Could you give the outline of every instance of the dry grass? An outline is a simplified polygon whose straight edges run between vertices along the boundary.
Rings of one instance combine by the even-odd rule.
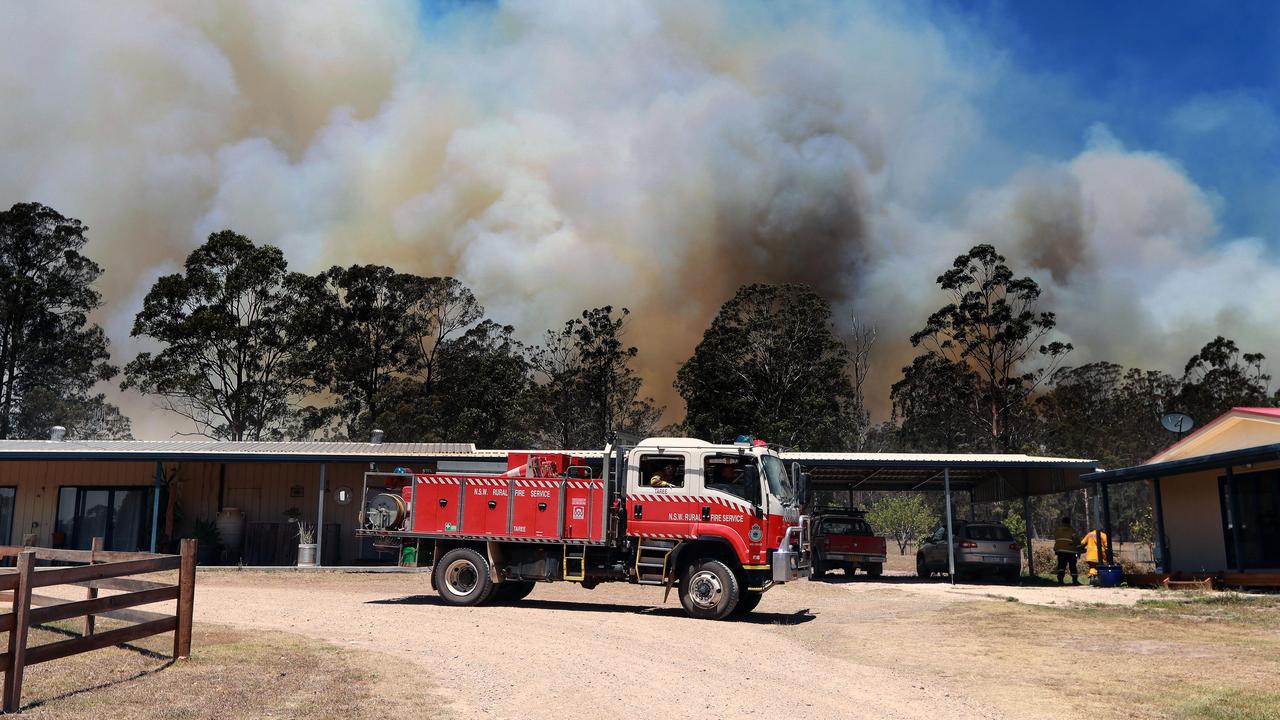
[[[1100,606],[1059,608],[1004,604],[970,605],[950,619],[951,630],[991,649],[990,655],[1000,659],[1006,675],[1023,663],[1036,674],[1021,676],[1031,690],[1039,684],[1042,696],[1051,690],[1064,701],[1096,717],[1122,708],[1129,717],[1220,718],[1224,720],[1280,719],[1280,698],[1274,683],[1280,673],[1280,599],[1273,596],[1171,593],[1156,599],[1140,601],[1135,607]]]
[[[402,677],[395,661],[377,654],[344,650],[331,645],[281,633],[258,633],[205,625],[196,625],[192,658],[174,663],[168,657],[172,647],[171,633],[144,639],[123,648],[109,648],[29,667],[24,685],[24,717],[36,718],[132,720],[136,718],[332,718],[381,720],[386,717],[444,717],[434,709],[438,702],[423,679]],[[66,639],[71,625],[53,630],[37,630],[32,633],[31,645]],[[110,629],[110,621],[99,621],[100,629]]]
[[[1112,605],[1041,605],[1013,600],[994,589],[985,599],[956,602],[888,590],[861,594],[846,606],[828,602],[819,622],[795,628],[815,652],[870,665],[892,668],[922,679],[925,685],[972,698],[1010,718],[1208,718],[1220,720],[1280,720],[1280,597],[1215,593],[1163,592],[1132,607]],[[1089,589],[1072,592],[1073,596],[1088,597]]]

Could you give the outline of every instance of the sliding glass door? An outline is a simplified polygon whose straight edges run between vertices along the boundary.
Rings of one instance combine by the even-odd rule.
[[[1238,521],[1240,528],[1240,548],[1243,561],[1241,565],[1244,569],[1263,570],[1280,569],[1280,471],[1266,471],[1237,475],[1236,479],[1239,513],[1239,518],[1233,517],[1229,499],[1228,484],[1224,476],[1220,481],[1220,488],[1225,542],[1229,567],[1237,567],[1231,526]]]
[[[153,489],[149,487],[82,487],[60,487],[57,518],[57,531],[64,546],[75,549],[90,549],[94,537],[104,537],[104,550],[136,551],[149,549],[150,533],[150,505]]]

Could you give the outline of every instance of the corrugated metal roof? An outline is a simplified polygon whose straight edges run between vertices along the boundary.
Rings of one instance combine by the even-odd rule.
[[[1083,487],[1079,480],[1081,474],[1095,469],[1096,464],[1093,460],[1012,454],[874,453],[819,453],[790,452],[781,454],[784,460],[798,463],[809,475],[811,487],[820,490],[909,491],[942,491],[948,477],[953,491],[971,492],[976,502],[985,502],[1021,498],[1025,496],[1058,493]]]
[[[530,451],[496,449],[478,449],[471,443],[269,442],[244,442],[200,440],[126,441],[90,441],[0,440],[0,459],[76,459],[137,460],[304,461],[344,461],[417,460],[439,458],[505,458],[509,452],[526,452]],[[571,451],[578,456],[601,457],[602,451]]]
[[[880,465],[919,465],[924,466],[977,465],[1012,467],[1078,466],[1092,468],[1097,464],[1094,460],[1017,454],[876,453],[829,453],[785,452],[780,455],[784,460],[804,463],[826,463]]]

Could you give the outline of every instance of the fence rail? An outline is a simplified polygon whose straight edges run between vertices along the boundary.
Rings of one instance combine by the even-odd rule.
[[[102,538],[94,538],[93,549],[87,551],[0,545],[0,558],[16,557],[16,568],[0,568],[0,601],[12,601],[12,612],[0,616],[0,632],[9,632],[8,650],[0,654],[0,668],[4,670],[3,712],[13,712],[20,708],[24,667],[168,632],[174,632],[173,657],[179,659],[190,655],[197,543],[189,538],[182,541],[179,555],[102,551]],[[81,637],[30,647],[26,644],[32,626],[84,616],[84,629]],[[58,585],[84,587],[86,598],[79,601],[33,593],[34,589]],[[177,585],[125,577],[178,569],[179,577]],[[94,618],[103,617],[135,624],[97,633]],[[131,609],[138,606],[177,600],[173,614]],[[38,560],[84,563],[76,566],[36,568]],[[121,594],[99,596],[99,590],[121,591]]]

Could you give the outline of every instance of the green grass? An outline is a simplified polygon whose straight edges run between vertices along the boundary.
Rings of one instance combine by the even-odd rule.
[[[1178,708],[1176,717],[1199,720],[1280,720],[1280,693],[1240,690],[1225,691],[1220,689],[1204,691]]]

